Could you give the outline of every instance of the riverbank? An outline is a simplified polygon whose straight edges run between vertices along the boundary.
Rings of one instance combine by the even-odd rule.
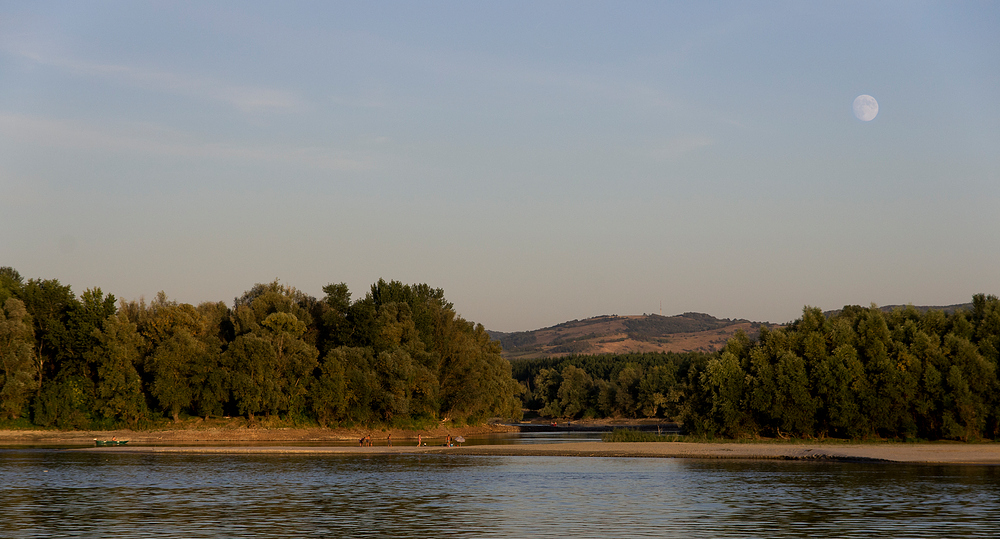
[[[967,465],[1000,465],[1000,444],[930,443],[815,444],[708,443],[682,442],[573,442],[542,444],[504,445],[478,445],[458,447],[443,447],[439,445],[415,446],[404,442],[390,447],[258,446],[126,446],[111,448],[86,448],[77,451],[107,451],[137,453],[259,454],[309,455],[328,454],[373,454],[390,455],[439,454],[489,456],[557,456],[580,457],[737,459],[750,460],[785,460]]]
[[[375,445],[386,445],[389,434],[396,441],[423,439],[443,442],[447,436],[481,437],[492,434],[542,431],[611,430],[615,428],[627,428],[641,430],[672,432],[677,430],[677,424],[656,419],[603,419],[570,421],[535,418],[515,425],[495,424],[457,426],[449,420],[422,428],[354,427],[349,428],[291,427],[266,422],[250,423],[244,418],[231,417],[206,420],[193,417],[178,423],[164,421],[153,428],[142,430],[92,430],[66,431],[50,429],[0,429],[0,446],[35,445],[91,445],[94,439],[109,440],[113,438],[128,440],[134,444],[230,444],[275,442],[276,445],[301,443],[314,445],[325,442],[356,442],[364,436],[370,436]]]
[[[25,430],[0,430],[0,447],[83,447],[87,450],[155,453],[302,454],[431,454],[443,453],[461,455],[511,456],[635,457],[666,458],[859,461],[939,464],[1000,465],[1000,443],[921,442],[917,443],[889,442],[805,442],[801,441],[643,442],[572,442],[541,444],[473,445],[447,448],[442,445],[447,436],[473,438],[494,434],[519,432],[518,427],[498,424],[456,427],[446,424],[422,430],[393,429],[263,428],[230,425],[191,429],[88,431]],[[94,439],[108,440],[114,438],[129,441],[130,445],[111,448],[92,448]],[[362,448],[354,445],[363,436],[370,436],[375,446]],[[416,447],[418,435],[428,445]],[[385,447],[390,433],[394,447]]]
[[[362,428],[256,428],[243,426],[213,427],[190,429],[170,429],[139,431],[123,430],[101,431],[17,430],[0,430],[0,446],[32,446],[93,445],[94,439],[109,440],[114,438],[138,445],[256,444],[316,444],[336,442],[356,442],[364,436],[370,436],[375,445],[385,445],[390,434],[394,441],[415,440],[420,436],[423,440],[442,441],[448,436],[482,436],[499,433],[518,432],[516,427],[498,424],[457,427],[446,425],[420,430],[377,428],[372,429]]]
[[[860,461],[898,463],[984,465],[1000,465],[1000,443],[971,444],[961,443],[845,443],[841,444],[757,443],[726,442],[720,443],[686,442],[573,442],[554,444],[491,446],[474,446],[448,449],[453,453],[471,455],[538,455],[594,457],[641,457],[719,459],[835,461]]]

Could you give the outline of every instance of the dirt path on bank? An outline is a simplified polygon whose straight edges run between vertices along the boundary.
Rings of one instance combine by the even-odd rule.
[[[476,446],[448,449],[452,453],[476,455],[532,455],[614,457],[649,457],[674,458],[843,461],[861,461],[903,463],[1000,465],[1000,443],[971,444],[959,443],[888,443],[852,444],[745,443],[639,442],[632,443],[577,442],[553,444],[494,446]]]
[[[510,432],[518,432],[516,428],[503,425],[483,425],[459,427],[439,427],[421,430],[352,428],[348,429],[307,428],[249,428],[245,427],[229,428],[173,429],[142,431],[119,430],[109,431],[4,430],[0,430],[0,446],[34,446],[93,445],[94,439],[105,440],[126,440],[135,445],[208,444],[254,444],[271,443],[275,445],[304,443],[313,445],[325,442],[357,442],[362,436],[370,436],[375,445],[385,445],[390,434],[394,442],[412,441],[413,446],[418,435],[427,440],[443,442],[447,435],[468,437]]]
[[[14,447],[37,446],[60,447],[75,446],[101,451],[142,452],[326,454],[440,454],[506,456],[652,457],[672,458],[858,461],[909,463],[981,465],[1000,465],[1000,443],[925,442],[917,443],[875,442],[871,443],[729,442],[710,443],[688,442],[578,442],[507,445],[468,445],[448,448],[442,447],[446,435],[472,437],[518,431],[517,427],[502,425],[483,425],[468,427],[439,427],[422,430],[401,430],[363,429],[214,427],[197,429],[171,429],[144,431],[94,431],[0,430],[0,446]],[[110,448],[92,448],[94,439],[107,440],[112,439],[129,440],[129,445]],[[364,435],[370,435],[376,447],[361,448],[354,445]],[[418,434],[428,445],[416,448]],[[386,447],[386,439],[391,432],[394,447]]]
[[[455,447],[400,445],[367,448],[355,447],[293,447],[289,446],[223,447],[123,447],[109,449],[113,451],[171,453],[255,454],[441,454],[495,456],[634,457],[766,460],[844,461],[925,464],[974,465],[1000,465],[1000,444],[951,444],[947,443],[895,444],[790,444],[654,442],[620,443],[592,442],[569,442],[548,444],[488,445]]]

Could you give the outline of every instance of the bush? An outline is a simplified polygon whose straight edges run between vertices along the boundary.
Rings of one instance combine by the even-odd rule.
[[[614,429],[612,432],[602,433],[601,438],[603,442],[675,442],[680,440],[679,436],[675,434],[671,435],[663,435],[655,433],[628,429]]]

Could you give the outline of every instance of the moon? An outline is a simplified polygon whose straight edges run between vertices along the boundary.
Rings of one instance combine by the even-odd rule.
[[[877,116],[879,108],[878,103],[873,96],[862,94],[855,98],[853,102],[853,111],[855,116],[860,120],[867,122],[871,121]]]

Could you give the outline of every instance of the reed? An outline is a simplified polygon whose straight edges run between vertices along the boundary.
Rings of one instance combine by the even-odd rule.
[[[619,428],[615,429],[611,432],[602,433],[601,438],[603,442],[662,442],[679,441],[681,437],[676,434],[666,435],[650,432]]]

